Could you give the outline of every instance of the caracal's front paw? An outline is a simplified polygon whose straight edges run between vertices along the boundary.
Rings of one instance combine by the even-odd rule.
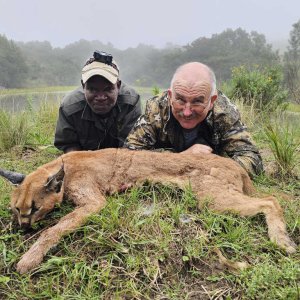
[[[43,256],[38,254],[33,256],[34,255],[30,255],[27,253],[25,253],[17,264],[16,270],[21,274],[27,273],[36,267],[42,262]]]

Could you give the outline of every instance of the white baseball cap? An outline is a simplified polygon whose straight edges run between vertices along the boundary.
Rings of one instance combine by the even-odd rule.
[[[92,77],[96,75],[97,75],[101,76],[105,78],[113,84],[117,82],[119,76],[119,72],[117,64],[113,60],[113,65],[107,64],[97,61],[93,61],[93,62],[83,67],[82,72],[82,80],[84,84]]]

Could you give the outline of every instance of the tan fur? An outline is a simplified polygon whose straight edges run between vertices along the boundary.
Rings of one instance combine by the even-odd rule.
[[[29,271],[39,265],[50,248],[57,244],[62,236],[75,230],[92,214],[100,211],[105,205],[105,196],[122,190],[126,187],[140,185],[147,180],[154,183],[173,184],[181,188],[190,185],[193,191],[200,201],[205,197],[213,199],[209,205],[213,209],[220,212],[227,211],[233,211],[242,216],[251,216],[261,213],[265,214],[268,227],[268,234],[273,241],[290,253],[295,252],[295,245],[288,236],[281,207],[274,197],[259,198],[250,196],[254,189],[250,179],[246,172],[233,160],[210,154],[189,155],[169,153],[159,153],[147,151],[132,151],[124,149],[106,149],[93,152],[89,151],[73,152],[66,154],[51,162],[40,167],[25,178],[21,185],[16,188],[12,195],[11,205],[13,210],[18,216],[20,224],[32,224],[36,221],[43,218],[56,204],[61,202],[64,195],[73,201],[77,207],[73,211],[65,216],[54,226],[44,231],[33,245],[23,256],[17,265],[17,269],[21,274]],[[65,175],[60,189],[56,189],[59,180],[45,187],[48,180],[61,169],[62,163]],[[38,210],[34,212],[33,207]]]

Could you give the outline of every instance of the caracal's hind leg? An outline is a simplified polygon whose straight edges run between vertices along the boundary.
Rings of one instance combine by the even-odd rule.
[[[224,187],[224,191],[221,193],[209,192],[213,199],[209,206],[213,210],[221,212],[230,211],[237,213],[242,216],[253,216],[259,213],[264,213],[268,227],[268,234],[271,240],[272,241],[282,248],[286,250],[287,253],[294,253],[296,250],[296,245],[289,237],[287,232],[282,210],[277,200],[271,196],[263,198],[250,197],[239,192]],[[203,192],[198,192],[198,197],[203,198]]]

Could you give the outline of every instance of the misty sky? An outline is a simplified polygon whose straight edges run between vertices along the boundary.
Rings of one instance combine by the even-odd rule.
[[[268,41],[287,40],[293,24],[300,20],[300,0],[181,0],[151,0],[147,1],[139,0],[53,0],[0,0],[0,34],[4,34],[7,38],[17,41],[50,41],[53,47],[63,47],[82,38],[88,40],[99,40],[105,43],[110,42],[116,47],[122,49],[129,47],[135,47],[140,43],[163,47],[169,42],[174,44],[185,45],[202,36],[210,37],[213,33],[219,33],[228,28],[236,29],[240,27],[248,32],[253,30],[266,35]]]

